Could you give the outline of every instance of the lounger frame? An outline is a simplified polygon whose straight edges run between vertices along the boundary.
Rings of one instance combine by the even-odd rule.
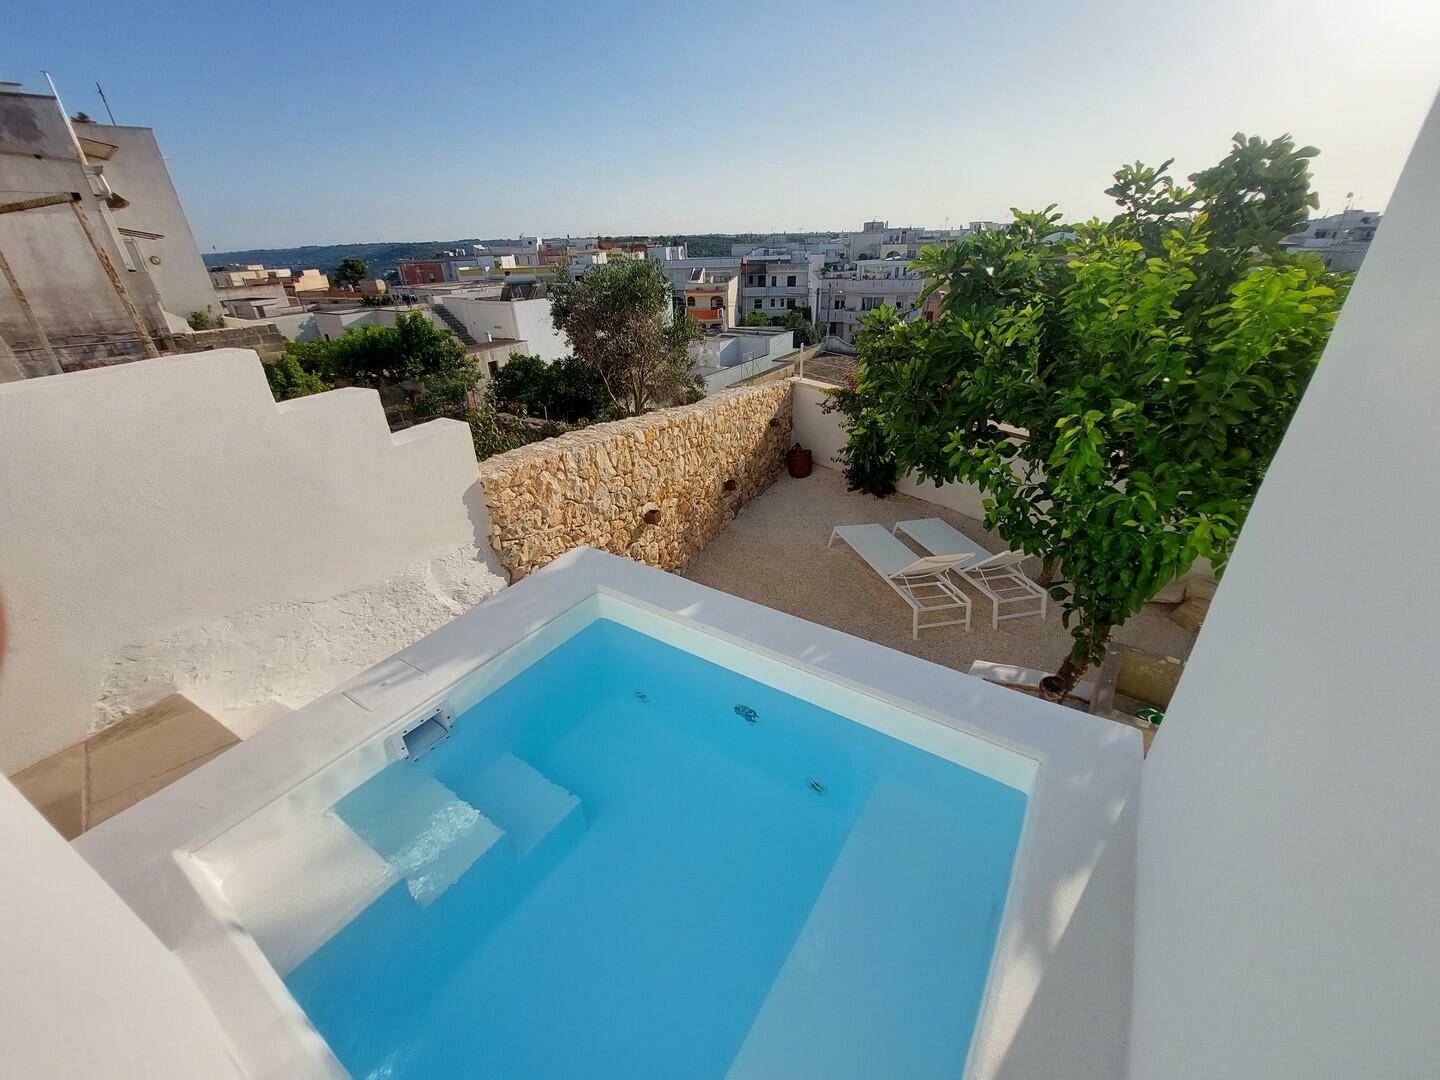
[[[997,629],[1000,621],[1037,615],[1043,619],[1048,609],[1048,594],[1045,589],[1024,575],[1020,568],[1026,556],[1022,552],[1008,551],[993,555],[983,553],[983,548],[967,561],[956,566],[953,572],[989,599],[992,606],[992,628]],[[903,532],[936,556],[950,553],[937,551],[905,527],[913,522],[898,522],[891,531],[897,534]],[[978,546],[957,530],[953,530],[973,546]],[[942,519],[924,519],[928,521],[938,521]],[[1023,610],[1005,610],[1017,607]]]
[[[934,560],[943,556],[915,559],[917,563],[931,563],[921,569],[911,571],[909,567],[887,574],[852,546],[856,553],[912,608],[912,639],[918,640],[919,630],[959,624],[968,632],[971,627],[971,600],[949,577],[950,570],[965,556],[957,557],[946,565],[934,565]],[[962,612],[962,617],[921,621],[924,614],[956,611]],[[827,547],[832,546],[837,536],[844,540],[838,526],[832,529]]]

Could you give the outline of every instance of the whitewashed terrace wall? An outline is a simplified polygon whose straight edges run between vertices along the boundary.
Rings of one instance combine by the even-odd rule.
[[[815,463],[837,469],[842,468],[836,457],[847,440],[842,414],[835,412],[827,414],[822,408],[829,390],[834,388],[828,384],[805,379],[794,382],[794,428],[796,440],[812,451]],[[912,475],[899,479],[896,489],[901,493],[949,508],[978,519],[984,519],[983,495],[975,485],[961,483],[941,485],[919,480]]]
[[[84,738],[115,718],[178,689],[242,733],[274,711],[297,707],[373,662],[393,653],[504,585],[486,541],[489,531],[467,426],[440,420],[391,435],[374,391],[347,389],[276,404],[253,351],[224,349],[0,385],[0,589],[10,621],[10,646],[0,687],[0,772],[8,774]]]
[[[480,473],[491,522],[491,540],[501,562],[515,581],[577,546],[592,546],[668,570],[680,570],[755,496],[764,491],[778,475],[791,442],[791,390],[789,381],[721,392],[694,404],[595,426],[498,455],[481,463]]]

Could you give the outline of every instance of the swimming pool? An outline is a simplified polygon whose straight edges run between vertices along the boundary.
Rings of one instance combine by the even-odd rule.
[[[284,977],[291,993],[354,1076],[660,1077],[741,1075],[805,1063],[826,1031],[847,1050],[910,1077],[957,1075],[964,1064],[994,945],[1024,813],[1024,793],[616,623],[600,618],[454,720],[453,736],[419,758],[390,764],[328,812],[394,868],[396,881],[358,916]]]
[[[81,839],[83,851],[180,958],[223,1023],[249,1076],[950,1076],[986,1077],[1029,1052],[1074,1060],[1092,1043],[1106,1070],[1124,1045],[1108,1008],[1077,1024],[1091,999],[1036,997],[1054,955],[1093,985],[1121,992],[1127,918],[1103,914],[1067,939],[1067,926],[1138,774],[1139,749],[1092,717],[1056,727],[1050,706],[598,552],[573,553]],[[1128,837],[1108,846],[1124,875]]]

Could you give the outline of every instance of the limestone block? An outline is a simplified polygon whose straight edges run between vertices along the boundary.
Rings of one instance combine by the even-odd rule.
[[[1210,600],[1198,597],[1187,599],[1176,607],[1170,614],[1169,619],[1188,630],[1199,631],[1210,606]]]

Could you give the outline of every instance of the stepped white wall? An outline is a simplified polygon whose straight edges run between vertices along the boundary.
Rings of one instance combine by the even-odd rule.
[[[827,413],[822,409],[831,385],[804,379],[793,382],[794,430],[795,439],[812,451],[815,463],[837,469],[844,468],[836,457],[847,441],[843,415],[838,412]],[[938,484],[920,480],[911,474],[900,479],[896,486],[897,492],[952,509],[978,519],[984,519],[983,494],[978,487],[967,483]]]
[[[10,618],[11,642],[0,687],[0,771],[8,774],[84,738],[95,727],[178,688],[243,733],[271,703],[295,707],[433,629],[504,585],[488,546],[489,525],[468,430],[462,422],[437,421],[391,435],[374,391],[347,389],[276,404],[253,351],[225,349],[0,385],[0,593]]]

